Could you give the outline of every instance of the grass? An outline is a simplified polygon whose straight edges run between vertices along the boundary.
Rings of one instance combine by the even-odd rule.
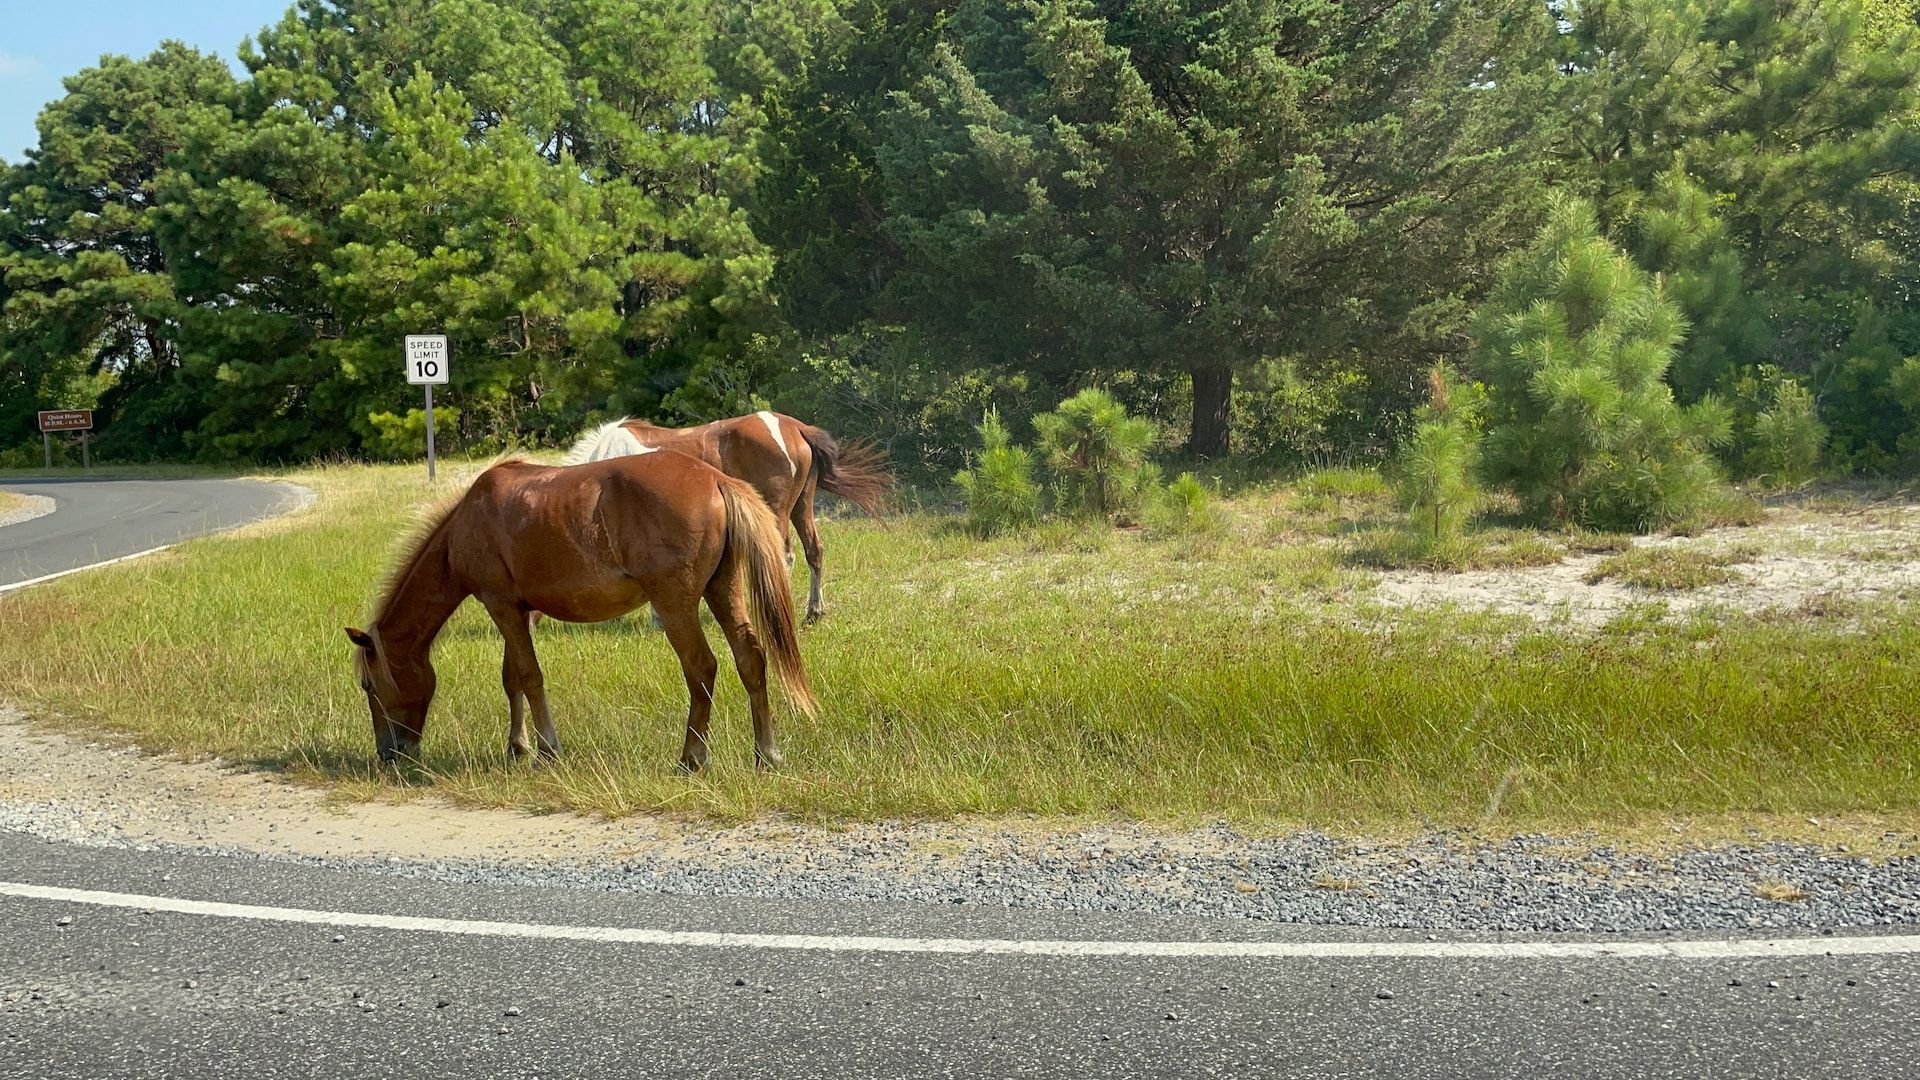
[[[1445,572],[1519,568],[1557,564],[1565,558],[1568,548],[1555,537],[1509,528],[1477,529],[1435,541],[1422,532],[1406,527],[1378,527],[1357,533],[1344,550],[1344,558],[1355,565],[1384,569],[1411,569]]]
[[[1808,894],[1799,886],[1789,882],[1774,880],[1758,882],[1753,888],[1754,894],[1761,899],[1770,901],[1787,903],[1804,901]]]
[[[340,627],[360,620],[395,538],[430,492],[415,467],[329,467],[288,474],[320,496],[306,513],[0,598],[0,695],[46,722],[123,732],[150,749],[211,756],[335,787],[347,799],[434,793],[480,804],[618,814],[649,810],[733,820],[776,812],[813,820],[1030,814],[1182,824],[1222,819],[1252,829],[1391,830],[1410,821],[1493,829],[1636,821],[1679,814],[1905,814],[1920,801],[1920,736],[1907,718],[1920,694],[1920,621],[1908,606],[1840,627],[1817,620],[1726,617],[1707,629],[1652,625],[1632,635],[1588,635],[1507,617],[1405,612],[1385,631],[1366,615],[1370,574],[1347,563],[1297,488],[1257,491],[1223,504],[1225,539],[1206,553],[1138,531],[1107,531],[1096,541],[1069,529],[976,541],[939,514],[904,517],[885,529],[848,516],[826,524],[829,617],[802,641],[824,708],[817,720],[782,719],[788,769],[766,778],[752,772],[744,696],[725,659],[715,706],[715,768],[692,780],[674,774],[686,693],[669,647],[640,617],[590,627],[546,623],[536,635],[567,756],[552,768],[507,764],[498,634],[474,604],[455,617],[435,654],[440,686],[417,775],[398,776],[373,765],[370,725]],[[1345,516],[1374,494],[1335,494],[1324,483],[1308,494]]]
[[[1731,582],[1739,578],[1732,566],[1751,561],[1760,555],[1759,549],[1750,545],[1737,545],[1729,548],[1711,549],[1667,547],[1642,547],[1626,551],[1603,560],[1584,577],[1588,584],[1596,584],[1612,578],[1630,587],[1652,591],[1682,591]]]
[[[1702,507],[1689,518],[1673,523],[1668,530],[1673,534],[1692,536],[1713,528],[1749,526],[1759,524],[1765,516],[1765,506],[1759,498],[1745,491],[1731,487],[1721,487],[1713,490]]]
[[[26,497],[10,492],[0,491],[0,515],[4,515],[24,505]]]

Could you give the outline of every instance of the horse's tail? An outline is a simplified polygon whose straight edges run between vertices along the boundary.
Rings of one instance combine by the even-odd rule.
[[[725,558],[741,558],[747,584],[750,617],[771,668],[796,710],[813,717],[818,706],[800,655],[784,547],[784,530],[757,491],[746,483],[721,474],[720,487],[725,506],[727,537]]]
[[[575,465],[638,453],[644,448],[627,428],[628,418],[622,418],[588,430],[577,439],[562,459],[562,465]]]
[[[857,440],[842,446],[825,429],[803,424],[800,432],[811,449],[820,487],[857,505],[877,519],[884,518],[884,504],[895,485],[895,478],[888,467],[885,453],[868,440]]]

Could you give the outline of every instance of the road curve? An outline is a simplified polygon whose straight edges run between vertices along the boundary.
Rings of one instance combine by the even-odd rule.
[[[0,591],[46,577],[156,549],[258,520],[294,507],[303,493],[291,484],[225,479],[36,478],[0,481],[0,490],[51,497],[57,506],[52,514],[0,528]]]

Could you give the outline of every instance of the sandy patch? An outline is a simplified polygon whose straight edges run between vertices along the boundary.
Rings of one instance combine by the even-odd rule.
[[[10,492],[0,492],[0,527],[29,521],[55,512],[55,501],[48,496]]]
[[[577,856],[614,847],[611,826],[581,818],[466,809],[428,798],[404,803],[331,804],[323,791],[225,767],[220,761],[190,763],[145,755],[130,746],[31,729],[17,712],[0,706],[0,805],[65,821],[91,836],[109,832],[130,841],[226,846],[287,855],[430,857],[457,854],[502,858]]]
[[[1712,530],[1695,537],[1640,537],[1636,548],[1723,552],[1738,548],[1757,548],[1758,554],[1732,565],[1730,582],[1677,591],[1635,588],[1609,578],[1590,583],[1587,578],[1609,556],[1583,553],[1551,566],[1453,573],[1391,572],[1380,576],[1374,599],[1391,607],[1456,607],[1526,616],[1543,622],[1560,621],[1579,627],[1598,627],[1624,614],[1661,604],[1668,619],[1712,609],[1820,613],[1839,604],[1908,602],[1920,597],[1920,506],[1898,506],[1855,515],[1818,514],[1797,510],[1774,510],[1760,526]]]

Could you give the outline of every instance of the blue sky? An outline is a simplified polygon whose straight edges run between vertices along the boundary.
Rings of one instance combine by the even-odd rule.
[[[61,78],[95,64],[103,53],[145,56],[166,39],[176,39],[232,62],[242,39],[277,19],[292,5],[289,0],[39,0],[0,0],[0,160],[17,161],[38,141],[33,121],[43,105],[62,95]]]

